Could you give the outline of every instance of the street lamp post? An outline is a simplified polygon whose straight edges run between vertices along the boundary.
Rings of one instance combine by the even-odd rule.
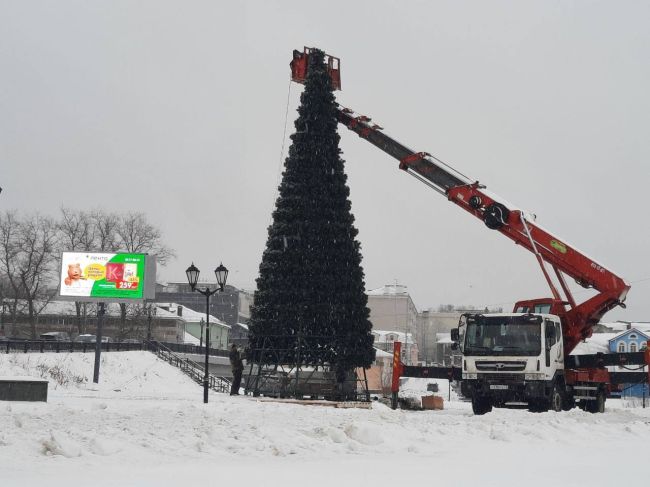
[[[218,287],[212,290],[207,287],[201,289],[196,287],[200,271],[192,264],[186,271],[188,282],[192,291],[197,291],[206,297],[206,322],[205,345],[205,364],[203,386],[204,384],[204,403],[208,403],[209,379],[209,325],[210,297],[217,292],[223,292],[226,282],[228,274],[228,270],[222,263],[214,270],[217,281]]]

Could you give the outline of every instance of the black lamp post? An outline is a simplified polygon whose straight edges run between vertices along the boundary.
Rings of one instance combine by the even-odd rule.
[[[224,290],[228,274],[228,269],[221,264],[214,271],[217,279],[218,287],[211,290],[207,286],[203,289],[196,288],[200,271],[192,264],[186,271],[187,278],[191,289],[200,293],[206,297],[206,322],[205,345],[205,360],[204,379],[203,383],[204,387],[204,403],[208,403],[209,379],[209,374],[208,370],[209,366],[209,325],[210,297],[217,292]]]

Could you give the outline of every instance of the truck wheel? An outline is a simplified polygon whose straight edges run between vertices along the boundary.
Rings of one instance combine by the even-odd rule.
[[[564,411],[568,411],[572,409],[576,406],[575,399],[574,399],[572,394],[567,392],[563,397],[562,406],[562,410]]]
[[[488,399],[478,397],[480,398],[472,398],[472,409],[475,415],[482,415],[492,410],[492,405]]]
[[[589,401],[587,404],[587,411],[593,413],[604,413],[605,409],[605,393],[602,391],[598,391],[595,401]]]
[[[557,412],[562,411],[563,407],[563,399],[559,389],[557,385],[554,385],[550,395],[549,402],[550,410]]]

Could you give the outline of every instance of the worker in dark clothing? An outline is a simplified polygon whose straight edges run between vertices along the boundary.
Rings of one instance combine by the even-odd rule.
[[[230,351],[229,356],[231,366],[232,370],[233,378],[230,395],[238,395],[240,387],[244,365],[243,367],[243,361],[240,353],[235,344],[233,344]]]

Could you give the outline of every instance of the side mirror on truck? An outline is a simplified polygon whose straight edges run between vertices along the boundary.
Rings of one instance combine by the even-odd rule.
[[[457,343],[459,340],[459,332],[458,328],[452,328],[450,332],[452,342]]]

